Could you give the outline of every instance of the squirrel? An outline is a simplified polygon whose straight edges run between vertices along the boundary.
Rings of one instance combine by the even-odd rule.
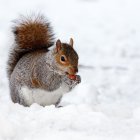
[[[72,90],[75,86],[81,82],[81,77],[75,74],[78,72],[78,60],[79,58],[77,53],[73,47],[73,40],[71,37],[69,43],[62,43],[59,39],[55,41],[53,32],[52,28],[50,24],[43,15],[37,15],[33,17],[23,17],[16,21],[12,31],[14,35],[14,44],[11,49],[9,53],[9,57],[7,65],[7,72],[9,81],[10,93],[11,98],[14,103],[18,103],[24,106],[29,106],[35,103],[40,104],[38,105],[44,106],[53,104],[57,107],[63,95],[64,94]]]

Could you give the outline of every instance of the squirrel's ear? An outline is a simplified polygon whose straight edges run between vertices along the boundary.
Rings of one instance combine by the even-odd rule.
[[[61,41],[58,39],[56,42],[56,51],[59,52],[57,51],[61,50]]]
[[[58,39],[56,42],[56,51],[58,52],[61,48],[61,41]]]
[[[72,48],[73,46],[73,44],[74,42],[72,38],[70,38],[70,40],[69,44]]]

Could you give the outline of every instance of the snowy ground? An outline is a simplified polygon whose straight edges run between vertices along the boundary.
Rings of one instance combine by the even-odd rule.
[[[0,0],[0,7],[1,10],[0,15],[0,88],[0,140],[60,140],[140,140],[140,15],[140,0],[68,0],[70,1],[62,0],[26,0],[22,1],[14,0],[13,1],[7,0],[4,1]],[[79,73],[82,78],[82,83],[70,93],[65,96],[62,101],[64,108],[55,108],[53,105],[44,107],[34,104],[30,107],[26,108],[18,104],[13,104],[9,97],[8,83],[5,70],[9,47],[12,42],[11,29],[12,23],[10,22],[21,14],[25,15],[31,12],[41,12],[45,14],[53,24],[57,39],[58,37],[63,41],[68,41],[71,36],[75,39],[75,48],[79,54],[80,58],[80,69]]]

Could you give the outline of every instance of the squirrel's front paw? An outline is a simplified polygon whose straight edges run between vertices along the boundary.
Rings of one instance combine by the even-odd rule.
[[[78,84],[81,83],[81,77],[78,75],[76,75],[76,80]]]
[[[74,88],[75,86],[81,82],[81,77],[78,75],[74,75],[75,77],[73,79],[68,76],[64,76],[63,78],[63,82],[68,85],[69,85],[70,88]]]
[[[68,78],[71,80],[73,80],[78,83],[81,83],[81,77],[78,75],[68,75]]]

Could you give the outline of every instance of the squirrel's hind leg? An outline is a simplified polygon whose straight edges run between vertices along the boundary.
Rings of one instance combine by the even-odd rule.
[[[11,98],[14,103],[20,103],[20,99],[18,91],[16,87],[14,86],[10,86],[10,94]]]
[[[64,107],[61,105],[60,104],[62,98],[61,96],[57,102],[56,101],[55,107],[57,108]]]
[[[25,106],[25,107],[29,106],[25,103],[24,98],[22,98],[20,94],[21,88],[19,88],[20,86],[18,88],[14,86],[10,86],[10,94],[11,98],[14,103],[20,103],[18,104]]]

